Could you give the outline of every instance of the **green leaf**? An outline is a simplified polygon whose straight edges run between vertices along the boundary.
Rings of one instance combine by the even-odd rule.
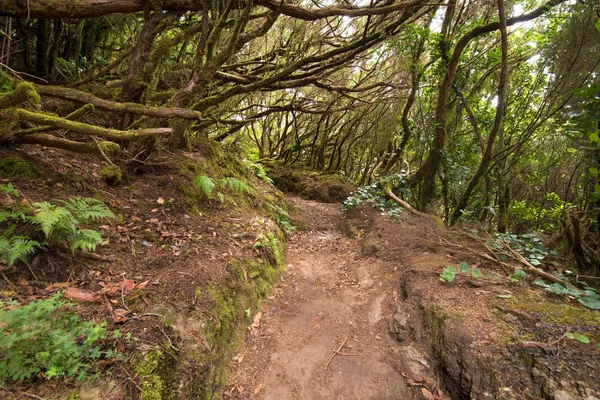
[[[572,339],[574,338],[574,334],[570,332],[567,332],[565,335],[567,338]]]
[[[564,286],[558,283],[554,283],[545,289],[545,290],[555,294],[561,295],[568,294],[568,289]]]
[[[467,263],[465,262],[460,262],[458,265],[459,269],[463,272],[467,272],[469,269],[469,267]]]
[[[471,275],[476,278],[482,277],[483,275],[483,274],[479,268],[473,268],[471,271]]]
[[[589,297],[579,297],[577,300],[584,306],[591,309],[596,310],[600,310],[600,300]]]
[[[453,266],[448,266],[444,268],[443,272],[440,276],[440,280],[443,282],[447,282],[449,283],[453,281],[456,275],[457,271],[457,269]]]
[[[574,333],[574,337],[579,341],[586,344],[590,343],[589,337],[588,339],[585,335],[583,335],[578,333]]]
[[[207,176],[203,175],[199,175],[194,179],[194,183],[202,192],[208,199],[212,199],[212,192],[213,190],[216,186],[216,182],[211,178]]]
[[[595,143],[600,141],[600,137],[599,137],[598,133],[594,132],[595,133],[591,133],[588,138],[589,138],[590,141]]]
[[[519,268],[516,268],[514,271],[513,276],[517,281],[521,281],[522,280],[526,277],[526,272]]]
[[[534,265],[532,266],[537,266],[541,265],[541,262],[536,258],[531,258],[533,259],[529,259],[530,264]]]
[[[598,19],[595,23],[594,25],[597,30],[600,31],[600,19]]]
[[[542,287],[547,288],[550,286],[540,278],[537,279],[533,281],[534,284]]]

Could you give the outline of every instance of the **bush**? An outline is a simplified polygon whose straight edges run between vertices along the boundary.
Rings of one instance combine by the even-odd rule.
[[[60,300],[62,294],[58,293],[47,299],[34,301],[26,305],[22,305],[15,301],[5,303],[0,300],[0,384],[36,377],[54,378],[63,376],[80,379],[88,376],[89,367],[88,362],[103,357],[114,357],[112,350],[102,352],[97,342],[108,337],[104,324],[82,321],[78,315],[68,309],[72,307],[68,302]]]

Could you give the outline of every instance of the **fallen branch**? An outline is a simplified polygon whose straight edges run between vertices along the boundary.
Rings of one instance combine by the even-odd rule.
[[[330,364],[336,355],[340,354],[341,351],[347,341],[347,336],[337,350],[332,350],[333,352],[326,365],[324,370],[327,370]]]
[[[134,103],[124,103],[101,99],[89,93],[70,88],[54,86],[40,85],[35,85],[35,88],[40,95],[50,97],[87,104],[91,104],[95,107],[102,110],[109,111],[143,115],[158,118],[181,118],[191,120],[201,120],[202,113],[184,108],[172,107],[155,107]]]
[[[100,127],[83,123],[68,120],[64,118],[49,115],[38,112],[34,112],[24,109],[19,108],[6,112],[0,111],[0,117],[15,120],[21,120],[44,125],[50,125],[55,127],[90,136],[98,136],[113,141],[127,141],[148,136],[166,136],[172,134],[172,128],[154,128],[125,131]]]

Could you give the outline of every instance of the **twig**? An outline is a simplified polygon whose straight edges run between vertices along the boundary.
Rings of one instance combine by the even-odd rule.
[[[44,398],[27,392],[21,391],[15,391],[18,393],[34,399],[41,400],[47,400]]]
[[[330,364],[336,355],[340,353],[340,352],[344,346],[347,340],[347,336],[337,350],[333,350],[332,349],[333,353],[329,359],[325,367],[325,370],[327,370]]]
[[[130,311],[125,302],[124,297],[124,291],[125,281],[125,277],[123,277],[123,281],[121,285],[121,297],[122,303],[124,307],[127,311]]]

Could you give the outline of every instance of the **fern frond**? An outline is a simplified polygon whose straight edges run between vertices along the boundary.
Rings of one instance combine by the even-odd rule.
[[[211,178],[207,176],[203,175],[200,175],[195,178],[194,183],[198,188],[200,188],[204,195],[209,199],[211,199],[213,190],[216,186],[216,182]]]
[[[10,182],[6,185],[0,185],[0,190],[12,196],[17,197],[21,194],[19,192]]]
[[[97,220],[105,218],[117,218],[109,209],[107,209],[103,201],[93,198],[84,198],[77,196],[78,197],[71,198],[67,201],[61,201],[66,207],[75,217],[80,222],[86,222],[92,220]]]
[[[27,256],[34,253],[36,247],[40,247],[39,243],[23,236],[18,236],[8,239],[2,236],[0,239],[0,259],[4,259],[10,267],[16,260],[26,260]]]
[[[224,190],[227,189],[234,192],[242,192],[248,194],[252,193],[250,187],[244,182],[238,179],[231,177],[227,178],[223,178],[221,182],[221,186]]]
[[[34,211],[34,215],[31,219],[33,223],[40,225],[47,238],[54,233],[59,231],[74,232],[77,228],[77,221],[70,211],[63,207],[53,205],[47,202],[33,203]]]
[[[70,248],[73,253],[79,249],[85,252],[95,252],[96,246],[102,242],[102,237],[99,232],[89,229],[80,229],[74,234],[69,238]]]
[[[4,222],[13,219],[25,219],[26,215],[22,212],[18,211],[1,211],[0,214],[0,222]]]

